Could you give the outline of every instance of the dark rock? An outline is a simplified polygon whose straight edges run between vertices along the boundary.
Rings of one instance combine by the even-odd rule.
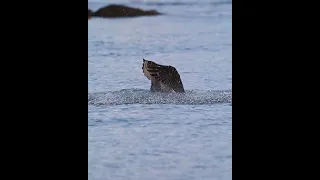
[[[101,8],[92,14],[92,16],[109,18],[124,17],[129,17],[146,16],[150,16],[159,15],[162,13],[160,13],[155,10],[149,10],[145,11],[141,9],[135,8],[130,7],[122,5],[117,5],[113,4]]]
[[[89,9],[88,10],[88,19],[90,19],[92,17],[93,11]]]

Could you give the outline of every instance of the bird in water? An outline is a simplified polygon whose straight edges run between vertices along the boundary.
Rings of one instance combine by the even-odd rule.
[[[143,59],[143,63],[142,68],[144,74],[151,82],[151,89],[150,87],[151,92],[163,92],[168,93],[172,92],[181,93],[185,93],[184,87],[179,74],[175,67],[165,65],[161,65],[149,60]]]

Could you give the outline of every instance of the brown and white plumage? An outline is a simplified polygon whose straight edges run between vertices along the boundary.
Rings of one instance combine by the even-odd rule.
[[[156,63],[152,61],[150,61],[143,59],[143,65],[142,67],[144,75],[151,81],[151,86],[150,90],[154,92],[171,92],[173,91],[179,93],[184,93],[185,91],[179,74],[175,67],[162,65]]]

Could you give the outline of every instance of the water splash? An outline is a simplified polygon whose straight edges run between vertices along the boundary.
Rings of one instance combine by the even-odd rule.
[[[101,106],[117,105],[130,104],[172,104],[199,105],[206,104],[227,103],[232,104],[232,90],[227,90],[223,91],[219,90],[211,90],[207,91],[197,90],[187,90],[185,94],[177,94],[173,93],[169,94],[165,93],[153,93],[148,90],[144,89],[125,89],[118,91],[113,91],[94,93],[88,93],[88,105]]]

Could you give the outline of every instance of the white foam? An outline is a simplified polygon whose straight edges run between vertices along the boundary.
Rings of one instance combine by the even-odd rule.
[[[88,105],[100,106],[107,105],[137,104],[174,104],[197,105],[205,104],[226,103],[232,103],[232,90],[221,91],[221,90],[204,91],[200,90],[186,90],[186,94],[168,93],[153,93],[148,90],[144,89],[125,89],[118,91],[112,91],[96,93],[88,93]]]

